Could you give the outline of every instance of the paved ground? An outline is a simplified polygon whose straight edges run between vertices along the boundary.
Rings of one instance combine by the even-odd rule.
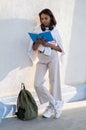
[[[27,121],[22,121],[20,120],[15,117],[6,119],[3,119],[1,124],[0,125],[0,130],[86,130],[86,101],[78,101],[80,102],[69,103],[65,103],[63,108],[63,112],[61,118],[59,119],[54,119],[53,117],[49,119],[43,119],[41,116],[42,113],[44,109],[44,107],[41,109],[40,107],[39,113],[39,117],[33,120]]]

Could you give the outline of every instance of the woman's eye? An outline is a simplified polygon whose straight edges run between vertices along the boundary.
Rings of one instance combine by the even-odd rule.
[[[41,18],[41,20],[47,20],[48,18],[46,16],[45,18]]]
[[[45,17],[46,20],[49,18]]]
[[[41,18],[41,20],[44,20],[44,18]]]

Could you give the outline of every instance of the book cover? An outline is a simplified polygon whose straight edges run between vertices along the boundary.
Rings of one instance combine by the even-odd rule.
[[[42,39],[42,38],[45,39],[46,42],[50,42],[54,40],[50,31],[46,32],[43,32],[38,34],[36,33],[28,33],[33,42],[35,42],[37,38]]]

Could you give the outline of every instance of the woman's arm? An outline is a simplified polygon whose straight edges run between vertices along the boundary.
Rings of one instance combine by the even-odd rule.
[[[62,50],[57,44],[57,46],[54,44],[45,42],[43,39],[41,44],[46,47],[49,47],[57,51],[62,52]]]
[[[53,44],[48,43],[48,46],[53,49],[57,51],[62,52],[62,50],[57,44],[57,46]]]
[[[33,43],[33,49],[35,52],[38,48],[42,41],[39,39],[37,39],[36,42]]]

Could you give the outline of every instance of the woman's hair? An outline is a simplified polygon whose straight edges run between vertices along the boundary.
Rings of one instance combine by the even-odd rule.
[[[51,22],[50,20],[50,24],[55,26],[57,23],[55,18],[51,10],[46,8],[47,9],[43,9],[39,14],[40,19],[41,19],[41,15],[44,14],[48,15],[49,17],[50,15]]]

